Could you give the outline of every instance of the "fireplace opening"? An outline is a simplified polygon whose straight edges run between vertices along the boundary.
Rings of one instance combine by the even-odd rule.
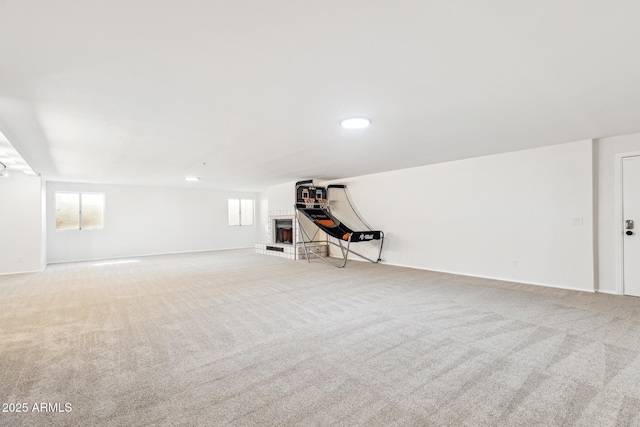
[[[293,244],[293,219],[274,219],[274,237],[275,243]]]

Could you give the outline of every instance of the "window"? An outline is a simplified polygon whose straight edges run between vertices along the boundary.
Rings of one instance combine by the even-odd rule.
[[[55,194],[56,211],[55,215],[56,219],[56,230],[98,230],[104,228],[104,194],[98,193],[79,193],[61,192]]]
[[[250,199],[228,199],[229,226],[252,226],[254,221],[254,200]]]

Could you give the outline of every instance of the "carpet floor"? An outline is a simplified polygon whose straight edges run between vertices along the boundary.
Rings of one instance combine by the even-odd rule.
[[[7,426],[464,426],[640,426],[640,299],[546,288],[352,261],[344,270],[316,261],[310,263],[254,254],[250,249],[50,265],[41,273],[0,276],[0,425]]]

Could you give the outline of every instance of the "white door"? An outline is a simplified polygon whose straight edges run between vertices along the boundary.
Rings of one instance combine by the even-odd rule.
[[[624,295],[640,296],[640,156],[623,157],[623,180],[622,185],[623,189],[623,242],[623,273]]]

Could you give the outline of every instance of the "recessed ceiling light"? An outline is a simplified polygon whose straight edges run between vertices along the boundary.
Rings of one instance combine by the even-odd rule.
[[[359,117],[350,118],[344,119],[340,122],[341,127],[348,129],[360,129],[368,127],[371,123],[370,119]]]
[[[184,178],[185,181],[189,181],[194,182],[199,181],[199,178],[198,177],[188,176]]]

